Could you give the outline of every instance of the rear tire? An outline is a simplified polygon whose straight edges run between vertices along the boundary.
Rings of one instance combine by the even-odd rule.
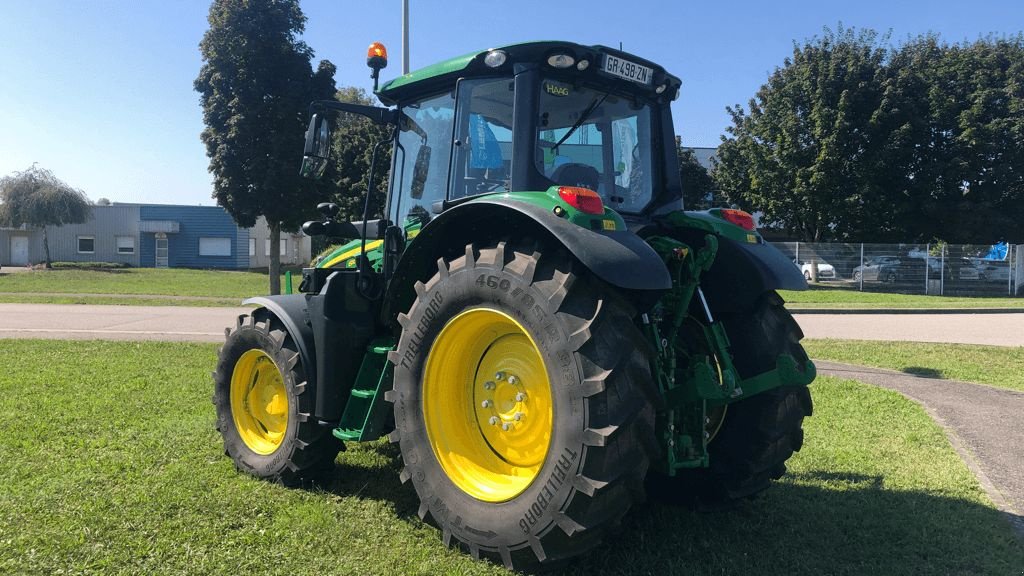
[[[664,500],[693,504],[699,507],[715,508],[727,505],[731,502],[758,494],[786,472],[785,462],[803,445],[803,419],[812,415],[812,401],[808,388],[804,386],[786,386],[773,389],[729,405],[720,428],[708,446],[710,466],[704,469],[682,470],[674,478],[653,474],[648,486]],[[774,292],[768,292],[760,300],[752,313],[722,318],[732,346],[733,362],[742,379],[746,379],[773,369],[780,354],[791,354],[800,366],[809,359],[799,342],[803,335],[800,328],[783,306],[784,300]]]
[[[229,333],[219,355],[217,368],[213,375],[215,387],[213,398],[217,413],[217,429],[222,435],[226,454],[232,458],[238,470],[254,476],[292,486],[321,482],[334,471],[334,459],[343,446],[326,427],[319,425],[311,415],[315,405],[313,390],[307,387],[304,367],[293,340],[278,319],[266,310],[257,310],[251,315],[240,315],[235,329]]]
[[[447,262],[439,260],[437,273],[426,284],[416,283],[417,298],[408,313],[398,316],[403,329],[397,350],[392,353],[394,388],[387,398],[393,402],[396,428],[390,439],[400,444],[404,468],[400,479],[411,482],[420,500],[419,517],[439,527],[445,544],[516,569],[555,566],[596,546],[643,495],[643,481],[654,444],[653,409],[643,388],[651,380],[644,341],[632,321],[632,309],[607,287],[573,270],[573,259],[563,252],[543,252],[500,244],[480,249],[467,245],[465,255]],[[511,398],[499,399],[514,374],[519,373],[529,410],[523,423],[508,418],[513,411]],[[492,353],[507,346],[506,337],[522,343],[524,352]],[[524,430],[531,443],[517,443],[518,425],[533,421],[533,428]],[[507,439],[500,436],[506,423],[510,425]],[[494,407],[482,403],[494,395]]]

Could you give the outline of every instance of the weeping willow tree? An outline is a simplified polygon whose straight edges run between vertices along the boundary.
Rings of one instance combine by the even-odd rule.
[[[91,218],[92,212],[90,202],[82,191],[73,187],[56,177],[51,171],[33,166],[27,170],[0,178],[0,224],[12,227],[25,225],[42,229],[46,268],[52,268],[46,226],[62,226],[66,224],[82,223]]]

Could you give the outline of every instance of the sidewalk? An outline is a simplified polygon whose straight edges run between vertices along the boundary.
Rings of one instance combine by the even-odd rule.
[[[958,453],[979,480],[983,488],[999,509],[1005,513],[1020,535],[1024,539],[1024,392],[950,380],[922,377],[884,369],[857,366],[827,361],[814,360],[820,374],[854,380],[894,390],[922,405],[938,424],[943,427]]]

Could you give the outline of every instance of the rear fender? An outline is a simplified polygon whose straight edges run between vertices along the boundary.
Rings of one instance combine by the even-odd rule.
[[[758,233],[750,232],[706,213],[695,213],[678,211],[659,221],[659,226],[645,228],[643,235],[666,234],[696,248],[703,247],[705,235],[712,234],[717,237],[719,246],[717,255],[710,269],[702,275],[701,285],[710,308],[718,314],[749,311],[764,292],[772,290],[807,290],[807,283],[799,269],[779,250],[764,241]]]
[[[450,208],[429,222],[403,253],[389,286],[382,314],[383,320],[394,326],[396,315],[409,309],[415,297],[414,285],[418,281],[426,282],[437,270],[439,258],[452,259],[464,253],[465,245],[495,242],[505,239],[530,239],[561,245],[598,278],[627,294],[639,308],[652,304],[663,292],[671,287],[671,280],[661,257],[641,238],[629,230],[604,231],[587,229],[560,218],[542,206],[508,199],[496,200],[481,199]]]

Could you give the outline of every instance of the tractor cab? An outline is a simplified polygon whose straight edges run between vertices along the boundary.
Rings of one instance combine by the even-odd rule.
[[[390,183],[385,220],[406,239],[451,207],[491,195],[536,191],[551,198],[549,203],[565,203],[564,214],[580,211],[603,215],[606,207],[629,219],[682,208],[670,104],[679,95],[680,80],[647,60],[602,46],[585,46],[564,42],[535,42],[515,45],[464,55],[388,81],[376,92],[381,101],[395,107],[389,110],[329,102],[313,103],[317,107],[365,114],[395,126]],[[328,130],[320,117],[311,121],[303,173],[316,174],[309,166],[326,164]],[[375,80],[380,67],[386,66],[386,52],[370,46]]]
[[[670,103],[679,93],[680,81],[651,62],[601,46],[588,47],[562,42],[539,42],[505,47],[459,57],[385,83],[378,95],[382,101],[397,106],[399,125],[395,146],[389,220],[402,223],[412,214],[428,219],[452,205],[486,194],[528,191],[544,192],[559,187],[578,187],[597,194],[602,204],[622,214],[640,215],[667,204],[678,210],[680,194],[676,167]]]

